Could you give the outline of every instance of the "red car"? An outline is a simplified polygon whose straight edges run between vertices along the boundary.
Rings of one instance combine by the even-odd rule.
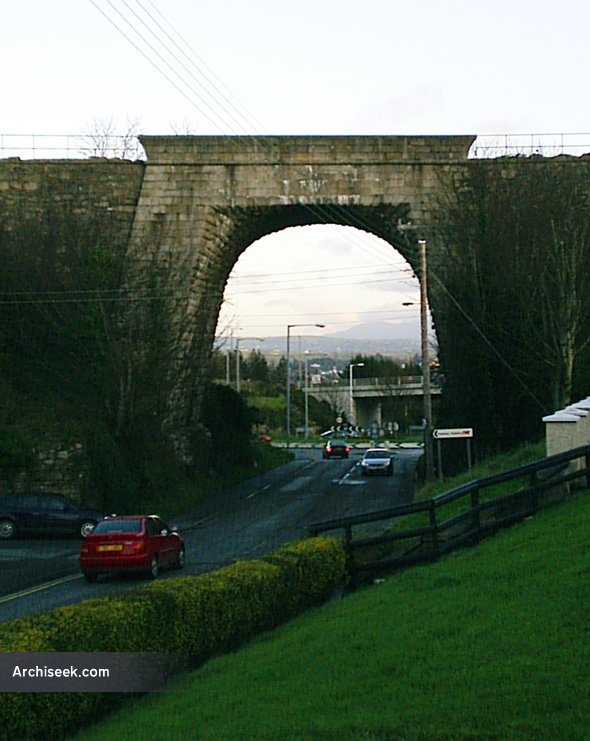
[[[136,516],[112,516],[99,521],[92,533],[85,537],[82,545],[79,559],[81,569],[87,582],[95,582],[99,574],[118,572],[140,572],[153,579],[157,577],[160,569],[165,567],[182,569],[185,561],[185,547],[181,536],[156,516],[134,515]]]

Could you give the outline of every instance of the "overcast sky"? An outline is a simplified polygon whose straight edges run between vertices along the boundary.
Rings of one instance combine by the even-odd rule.
[[[0,134],[87,134],[97,123],[111,120],[122,134],[133,120],[143,133],[248,134],[496,134],[587,133],[590,129],[590,96],[586,93],[589,62],[590,3],[584,0],[496,0],[492,2],[421,0],[298,0],[288,3],[265,0],[27,0],[4,4],[2,14]],[[326,323],[326,332],[338,331],[360,320],[400,322],[403,302],[417,297],[416,283],[407,285],[407,267],[390,247],[366,234],[336,227],[314,228],[274,234],[248,249],[239,262],[229,290],[226,312],[242,335],[282,334],[287,323],[302,321]],[[8,156],[11,138],[3,138],[1,156]]]

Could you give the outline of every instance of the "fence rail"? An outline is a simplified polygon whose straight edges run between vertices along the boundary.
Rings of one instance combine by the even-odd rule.
[[[423,386],[423,377],[416,375],[410,375],[408,376],[382,377],[366,378],[361,376],[353,378],[353,388],[357,389],[380,388],[395,388],[405,386]],[[322,387],[343,387],[350,388],[350,379],[339,378],[329,381],[325,381],[319,384],[313,384],[311,385]]]
[[[469,157],[477,159],[490,159],[509,156],[529,156],[552,157],[562,155],[579,156],[590,153],[590,133],[546,133],[532,134],[504,134],[478,135],[469,152]]]
[[[19,157],[25,159],[59,159],[100,157],[130,159],[145,159],[145,153],[137,136],[93,133],[85,134],[8,134],[0,134],[0,158]],[[535,133],[531,134],[492,134],[478,135],[469,152],[469,157],[476,159],[490,159],[509,156],[531,156],[552,157],[562,155],[579,156],[590,153],[590,133]]]
[[[87,159],[92,158],[127,159],[132,160],[145,159],[145,153],[138,137],[132,136],[81,134],[69,134],[65,135],[51,134],[0,134],[0,158],[43,159]]]
[[[327,532],[343,531],[348,557],[349,572],[354,580],[362,573],[388,572],[408,565],[435,560],[440,556],[466,544],[473,544],[492,532],[531,516],[541,509],[563,500],[568,493],[571,482],[590,489],[590,444],[534,462],[509,471],[470,481],[425,501],[314,523],[307,528],[311,536]],[[375,532],[377,522],[381,528]],[[507,491],[512,486],[518,487]]]

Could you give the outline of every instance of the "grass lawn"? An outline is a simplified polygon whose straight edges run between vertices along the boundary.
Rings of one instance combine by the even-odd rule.
[[[84,740],[127,738],[158,739],[296,740],[511,739],[590,739],[590,601],[587,594],[590,571],[590,497],[581,493],[564,503],[473,548],[447,557],[433,565],[411,569],[391,577],[385,581],[307,613],[231,655],[212,660],[199,670],[178,678],[167,693],[131,701],[103,723],[84,730]]]

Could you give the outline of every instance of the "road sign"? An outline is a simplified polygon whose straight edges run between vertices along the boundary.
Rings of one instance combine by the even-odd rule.
[[[435,429],[433,432],[433,437],[437,439],[450,438],[473,438],[473,428],[451,428],[449,429]]]

